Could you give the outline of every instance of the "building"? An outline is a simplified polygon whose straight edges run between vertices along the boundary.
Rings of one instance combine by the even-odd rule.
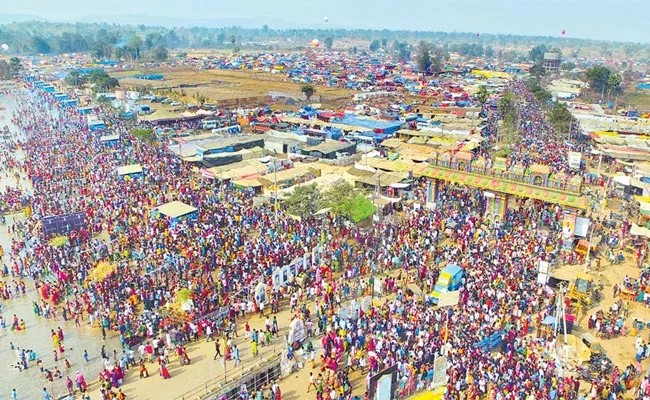
[[[561,60],[561,54],[548,52],[544,54],[543,61],[543,67],[546,74],[553,74],[558,73]]]
[[[337,154],[345,154],[350,155],[356,153],[356,144],[354,143],[335,141],[326,141],[316,146],[310,147],[303,147],[303,152],[307,151],[309,156],[320,158],[329,159],[337,159]]]

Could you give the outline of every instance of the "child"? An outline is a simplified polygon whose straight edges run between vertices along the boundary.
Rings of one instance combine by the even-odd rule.
[[[144,378],[142,377],[148,378],[149,376],[149,374],[144,362],[144,360],[141,360],[140,363],[140,379]]]

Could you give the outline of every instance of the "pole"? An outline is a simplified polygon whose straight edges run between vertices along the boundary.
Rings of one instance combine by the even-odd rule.
[[[590,253],[592,237],[593,237],[593,225],[592,225],[588,243],[588,247],[585,261],[583,273],[587,273],[587,267],[589,263]]]
[[[601,170],[602,158],[602,153],[599,154],[598,171],[597,170],[598,177],[600,177]]]
[[[275,191],[274,198],[274,205],[275,219],[277,223],[278,215],[278,199],[277,178],[277,165],[276,160],[277,159],[273,158],[274,172],[274,193]]]

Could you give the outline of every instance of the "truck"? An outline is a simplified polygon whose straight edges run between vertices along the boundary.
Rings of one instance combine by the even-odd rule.
[[[440,298],[440,294],[443,293],[459,290],[464,276],[464,271],[458,264],[449,264],[441,271],[433,291],[430,295],[430,301],[434,304],[438,304]]]

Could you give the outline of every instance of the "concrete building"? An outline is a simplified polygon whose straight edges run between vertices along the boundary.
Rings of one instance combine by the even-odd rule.
[[[554,74],[558,72],[561,60],[561,54],[548,52],[544,54],[543,63],[543,67],[546,74]]]

